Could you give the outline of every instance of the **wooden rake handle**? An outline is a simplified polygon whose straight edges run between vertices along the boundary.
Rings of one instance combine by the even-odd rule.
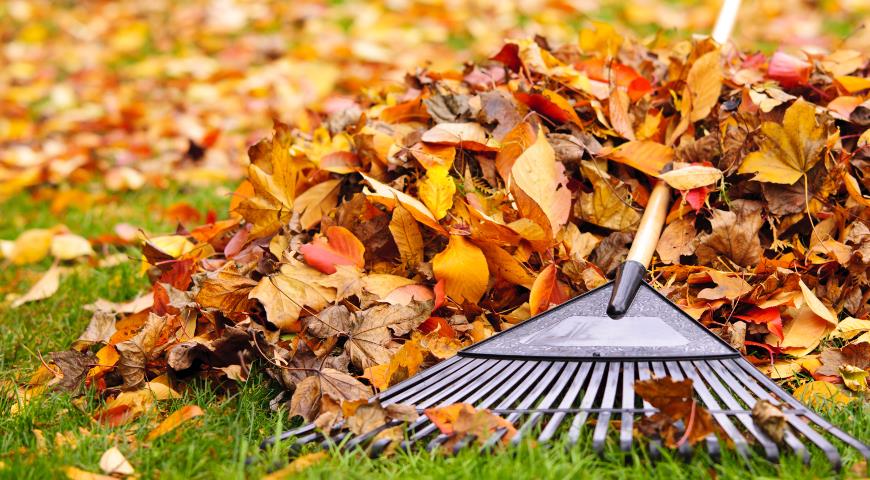
[[[656,247],[666,219],[671,190],[664,181],[658,181],[651,194],[625,262],[619,267],[606,313],[613,318],[618,318],[625,314],[634,299]],[[711,36],[717,43],[724,44],[728,39],[735,23],[741,0],[724,0]]]

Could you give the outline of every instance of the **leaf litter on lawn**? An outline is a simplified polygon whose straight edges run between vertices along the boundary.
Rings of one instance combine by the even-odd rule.
[[[859,103],[848,114],[827,107],[838,98],[858,94],[832,78],[843,73],[866,79],[868,60],[835,53],[807,53],[810,76],[797,72],[789,82],[774,57],[741,52],[703,38],[667,45],[639,42],[600,28],[584,41],[552,45],[543,39],[509,41],[492,59],[457,70],[420,69],[408,75],[403,88],[372,90],[348,100],[342,109],[313,115],[296,127],[275,121],[273,136],[250,147],[247,179],[236,189],[227,219],[145,242],[142,263],[152,281],[151,302],[123,310],[96,306],[94,329],[74,349],[86,363],[57,354],[21,389],[35,394],[47,388],[75,389],[86,383],[110,401],[93,416],[105,424],[122,425],[177,394],[190,377],[241,379],[256,359],[286,391],[272,405],[326,426],[344,417],[351,423],[410,418],[369,407],[353,408],[363,399],[458,351],[600,284],[622,258],[656,178],[677,187],[659,252],[651,267],[654,284],[693,317],[722,336],[760,366],[821,353],[822,367],[807,363],[779,378],[793,378],[804,369],[816,378],[810,393],[840,402],[866,390],[867,363],[854,360],[868,314],[870,248],[867,171],[870,157]],[[664,412],[644,427],[674,445],[704,437],[710,430],[708,415],[692,401],[690,384],[648,385],[647,400],[680,397],[677,410]],[[426,414],[444,419],[442,431],[482,432],[501,425],[490,413],[459,405]],[[784,185],[804,191],[787,209],[768,187]],[[699,426],[687,439],[675,439],[672,424],[682,419]],[[759,88],[783,100],[775,106],[758,95]],[[836,329],[846,316],[855,327]],[[481,71],[492,73],[490,82],[479,82]],[[839,349],[831,335],[851,344]]]

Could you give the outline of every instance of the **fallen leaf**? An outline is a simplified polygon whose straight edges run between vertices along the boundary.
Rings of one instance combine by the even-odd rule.
[[[842,406],[852,402],[854,398],[844,393],[835,385],[828,382],[820,381],[813,381],[804,384],[794,390],[793,394],[794,398],[816,410]]]
[[[593,183],[593,193],[581,192],[577,201],[574,206],[575,214],[587,221],[612,230],[621,231],[636,229],[642,215],[631,206],[631,194],[625,184],[614,185],[610,183],[609,176],[606,172],[606,167],[597,167],[591,162],[584,161],[581,165],[585,176]]]
[[[301,455],[295,459],[286,466],[266,476],[262,477],[262,480],[283,480],[297,475],[307,469],[324,461],[329,457],[329,453],[322,451]]]
[[[753,421],[759,428],[778,444],[782,444],[787,426],[787,421],[785,416],[781,410],[767,400],[763,399],[758,399],[754,405],[751,413]]]
[[[713,419],[708,410],[695,400],[693,390],[693,381],[688,379],[676,381],[669,377],[663,377],[647,380],[637,380],[634,384],[635,392],[660,411],[652,415],[641,419],[638,428],[647,434],[657,435],[671,448],[675,448],[685,441],[692,445],[703,440],[714,431]],[[678,440],[676,423],[682,421],[685,426],[686,432]]]
[[[268,320],[279,328],[287,330],[293,329],[302,312],[315,312],[319,311],[335,300],[335,290],[322,286],[316,282],[325,278],[322,273],[299,263],[289,263],[282,266],[280,272],[268,277],[263,277],[257,285],[249,291],[248,298],[258,300],[265,308]]]
[[[399,251],[403,264],[415,268],[423,262],[423,241],[419,226],[413,216],[404,207],[398,206],[393,210],[393,215],[389,227],[393,239]]]
[[[3,255],[16,265],[21,265],[38,262],[44,258],[49,254],[54,233],[50,230],[44,229],[31,229],[21,233],[12,245],[11,251]]]
[[[65,467],[63,470],[66,476],[70,480],[117,480],[115,477],[99,474],[88,472],[75,467]]]
[[[197,405],[186,405],[175,411],[165,419],[156,427],[148,433],[146,440],[151,441],[173,430],[183,423],[193,418],[204,415],[204,411]]]
[[[761,259],[763,252],[758,234],[763,222],[759,212],[742,213],[739,215],[733,211],[714,210],[711,220],[712,233],[699,235],[695,253],[701,265],[721,265],[720,256],[729,259],[738,265],[746,267],[756,265]]]
[[[771,122],[764,122],[761,127],[761,149],[746,156],[738,171],[740,173],[755,173],[754,181],[786,184],[790,185],[806,175],[822,158],[821,152],[825,145],[825,125],[817,120],[814,107],[800,97],[786,111],[782,124]]]
[[[54,236],[51,241],[51,255],[60,260],[70,260],[84,256],[94,255],[94,253],[88,240],[78,235],[68,233]]]
[[[674,152],[672,148],[657,142],[644,140],[646,141],[630,141],[620,146],[616,149],[606,154],[608,159],[633,167],[650,176],[658,176],[663,168],[674,159]]]
[[[765,324],[771,333],[777,337],[780,341],[784,340],[783,326],[779,308],[775,307],[761,308],[753,307],[743,315],[735,315],[735,317],[744,320],[759,324]]]
[[[697,232],[694,226],[694,219],[690,218],[682,218],[668,224],[665,228],[656,246],[656,251],[663,262],[668,264],[679,263],[680,256],[693,254],[695,250]]]
[[[453,197],[456,191],[456,186],[446,167],[440,166],[434,166],[429,168],[424,179],[418,183],[418,193],[420,198],[426,206],[432,213],[437,221],[446,216],[453,203]]]
[[[134,474],[136,472],[127,460],[117,447],[111,447],[103,453],[98,464],[103,472],[110,475],[121,475],[125,476]]]
[[[302,254],[307,264],[326,274],[335,273],[337,265],[353,265],[363,269],[365,262],[364,257],[365,247],[350,231],[343,227],[337,226],[330,226],[326,232],[326,237],[316,237],[311,243],[300,246],[299,250]]]
[[[49,298],[57,292],[60,280],[60,269],[55,265],[45,272],[41,278],[23,295],[15,299],[10,306],[13,308],[17,308],[27,303]]]
[[[698,298],[709,300],[725,299],[734,300],[750,292],[753,288],[747,282],[738,276],[732,276],[716,270],[707,270],[716,287],[703,289],[698,293]]]
[[[511,178],[521,190],[531,198],[545,214],[552,229],[556,230],[567,221],[570,210],[570,192],[559,179],[565,175],[561,171],[565,169],[561,164],[556,162],[554,150],[547,140],[542,129],[539,128],[535,142],[524,150],[514,162],[511,168]]]
[[[456,235],[451,235],[447,248],[435,256],[432,261],[433,269],[436,279],[445,281],[445,290],[447,295],[457,302],[478,302],[487,289],[489,281],[489,271],[485,257],[480,249],[466,238]]]
[[[713,107],[717,104],[722,86],[723,75],[721,63],[721,53],[717,49],[704,54],[695,61],[689,71],[686,82],[686,87],[691,96],[691,113],[689,118],[690,122],[695,122],[705,118],[709,115]]]
[[[665,181],[668,185],[677,190],[690,190],[711,185],[719,181],[724,176],[718,168],[699,165],[691,165],[684,167],[672,170],[658,175],[659,178]]]

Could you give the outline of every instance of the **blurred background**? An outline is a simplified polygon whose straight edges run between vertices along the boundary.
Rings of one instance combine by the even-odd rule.
[[[7,199],[29,186],[99,183],[109,191],[137,190],[150,185],[163,188],[173,182],[203,184],[228,181],[240,177],[247,146],[268,133],[273,117],[305,128],[308,110],[341,110],[354,95],[401,83],[405,73],[421,67],[437,70],[461,69],[463,63],[495,54],[504,38],[543,35],[553,44],[577,41],[578,28],[600,20],[651,42],[686,38],[693,32],[709,32],[719,8],[719,0],[522,0],[414,0],[249,1],[233,0],[65,1],[9,0],[0,5],[0,199]],[[840,49],[868,50],[870,34],[862,22],[870,11],[868,0],[745,0],[733,40],[744,50],[830,51]]]

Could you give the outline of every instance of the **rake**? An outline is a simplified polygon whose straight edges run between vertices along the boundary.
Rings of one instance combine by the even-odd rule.
[[[563,437],[571,446],[590,430],[593,450],[603,453],[609,435],[616,435],[621,449],[629,452],[633,443],[633,428],[636,421],[658,411],[634,392],[634,381],[666,377],[692,380],[693,390],[720,428],[722,438],[711,433],[702,442],[711,457],[717,459],[723,446],[733,446],[741,457],[748,458],[756,445],[766,459],[777,462],[783,449],[810,463],[810,444],[820,448],[835,470],[842,466],[840,453],[831,440],[835,438],[870,460],[870,448],[811,411],[759,371],[739,353],[643,280],[666,216],[670,191],[661,181],[654,187],[629,253],[613,281],[459,352],[453,357],[378,394],[372,400],[384,405],[412,404],[419,410],[462,402],[500,414],[517,428],[510,444],[533,438],[541,445]],[[382,431],[404,424],[405,436],[399,447],[435,449],[449,440],[425,415],[412,422],[394,421],[354,436],[341,423],[324,432],[309,424],[266,439],[260,448],[293,439],[295,450],[312,443],[349,450],[364,448],[373,458],[381,454],[393,441],[376,437]],[[780,406],[789,427],[779,444],[753,422],[752,408],[761,399]],[[721,44],[728,37],[739,2],[728,0],[723,7],[714,33]],[[484,452],[502,441],[508,430],[501,428],[485,440],[480,438]],[[477,439],[468,435],[452,447],[456,451],[470,446]],[[662,446],[658,440],[649,441],[650,456],[659,457]],[[693,447],[683,442],[677,449],[682,456],[691,456]]]

